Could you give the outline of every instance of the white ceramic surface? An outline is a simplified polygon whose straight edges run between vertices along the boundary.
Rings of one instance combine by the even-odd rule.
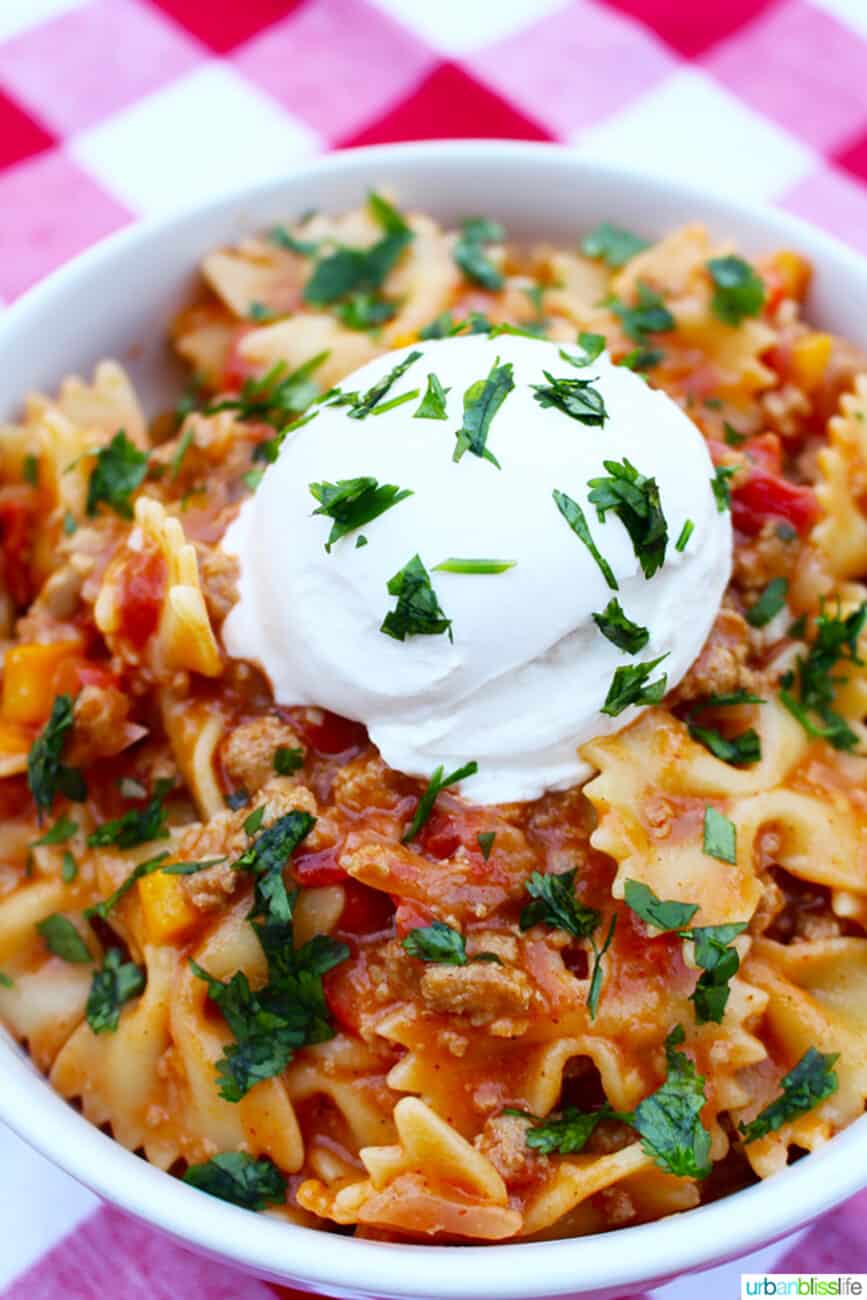
[[[832,239],[788,216],[752,208],[657,178],[607,168],[556,146],[477,141],[402,145],[334,154],[258,188],[122,232],[53,275],[0,317],[0,420],[13,416],[26,389],[52,389],[67,371],[88,371],[99,358],[115,355],[128,364],[150,407],[165,405],[166,385],[178,383],[164,343],[167,320],[189,291],[198,258],[206,249],[313,207],[337,210],[357,204],[370,186],[393,187],[403,205],[421,207],[448,221],[480,213],[503,220],[512,236],[574,242],[581,232],[606,218],[653,236],[693,218],[706,222],[715,234],[732,237],[746,254],[781,246],[797,247],[813,259],[817,269],[809,306],[811,319],[867,347],[867,263]],[[96,1192],[190,1246],[273,1278],[338,1297],[388,1300],[550,1300],[571,1294],[613,1296],[731,1258],[782,1236],[848,1197],[867,1182],[867,1117],[777,1177],[720,1202],[653,1224],[578,1240],[483,1247],[435,1247],[383,1244],[309,1231],[215,1201],[154,1169],[88,1124],[50,1090],[8,1038],[0,1038],[0,1116],[22,1137]]]

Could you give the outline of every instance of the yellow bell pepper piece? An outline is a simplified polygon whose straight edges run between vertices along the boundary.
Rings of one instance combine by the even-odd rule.
[[[41,724],[48,718],[53,704],[55,671],[62,661],[82,654],[78,642],[62,642],[25,644],[11,648],[6,654],[3,669],[2,704],[0,710],[5,721],[26,724]]]
[[[791,372],[794,382],[808,393],[813,391],[822,380],[830,358],[832,346],[832,336],[826,333],[810,332],[795,341],[792,346],[791,359]]]
[[[785,296],[801,301],[805,295],[812,273],[812,269],[809,262],[797,252],[786,250],[781,250],[774,255],[773,260],[774,268],[780,276],[785,288]]]
[[[153,943],[171,942],[186,934],[200,919],[200,913],[190,902],[183,887],[181,878],[158,871],[139,879],[138,888],[148,935]]]

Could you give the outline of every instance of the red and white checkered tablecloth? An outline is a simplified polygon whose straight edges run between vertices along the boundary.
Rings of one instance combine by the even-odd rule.
[[[471,136],[563,141],[592,156],[653,167],[744,198],[770,201],[806,217],[867,252],[867,0],[413,0],[0,0],[0,302],[11,300],[59,264],[130,220],[277,174],[298,159],[332,148],[398,140]],[[293,1295],[198,1258],[98,1202],[0,1127],[0,1300],[266,1300]],[[782,1254],[778,1247],[751,1259],[752,1270],[867,1272],[867,1193],[822,1221]],[[706,1300],[739,1294],[737,1263],[702,1278]],[[694,1295],[695,1283],[686,1278],[656,1293],[668,1300]]]

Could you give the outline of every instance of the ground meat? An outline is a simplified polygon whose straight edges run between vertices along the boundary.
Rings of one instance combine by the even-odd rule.
[[[531,998],[531,987],[525,972],[506,968],[490,963],[474,963],[463,967],[433,965],[426,969],[421,980],[421,996],[426,1007],[434,1012],[467,1016],[473,1025],[489,1024],[503,1017],[521,1015],[529,1009]]]
[[[217,626],[222,622],[238,599],[238,591],[239,563],[236,557],[227,554],[219,548],[200,546],[197,549],[200,579],[204,598],[210,618]]]
[[[534,1155],[526,1142],[527,1122],[516,1116],[501,1114],[488,1119],[481,1134],[475,1140],[475,1146],[494,1166],[506,1183],[511,1185],[527,1181],[534,1176],[534,1166],[538,1166],[541,1158]]]
[[[672,696],[674,703],[690,702],[714,694],[725,694],[741,689],[752,689],[755,683],[753,671],[747,665],[749,650],[749,629],[744,619],[735,610],[723,608],[718,615],[707,641],[698,657]]]
[[[120,690],[112,686],[85,685],[76,699],[74,710],[74,732],[67,759],[74,766],[86,766],[97,758],[113,756],[145,736],[146,728],[128,721],[129,698]]]
[[[233,786],[243,788],[252,793],[258,790],[275,775],[274,760],[275,751],[281,747],[300,750],[302,759],[305,753],[304,746],[291,726],[274,714],[269,714],[249,722],[241,724],[232,730],[223,744],[221,757],[224,769]]]
[[[811,412],[811,404],[809,399],[801,389],[790,383],[786,383],[781,387],[762,394],[759,400],[764,417],[763,422],[765,428],[779,434],[782,438],[793,438],[802,434],[804,422]]]
[[[734,549],[733,579],[738,586],[748,606],[760,595],[770,580],[776,577],[789,576],[797,561],[800,549],[796,538],[786,532],[786,527],[781,528],[779,521],[767,520],[757,537],[740,545]]]

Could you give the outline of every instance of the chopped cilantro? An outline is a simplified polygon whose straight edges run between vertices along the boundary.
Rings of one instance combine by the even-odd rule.
[[[705,854],[720,861],[735,865],[737,861],[736,846],[736,829],[733,822],[710,804],[705,809],[703,829],[703,850]]]
[[[225,803],[230,810],[235,811],[249,804],[250,800],[250,795],[245,787],[239,787],[225,795]]]
[[[164,800],[174,784],[171,779],[161,779],[155,782],[152,795],[144,808],[128,810],[118,818],[102,823],[87,837],[88,846],[103,846],[111,844],[123,849],[168,836]]]
[[[665,353],[661,350],[644,346],[640,346],[633,349],[618,360],[616,364],[640,374],[655,368],[665,357]]]
[[[737,467],[720,465],[715,467],[714,475],[710,483],[719,514],[731,509],[731,488],[730,481],[737,472]]]
[[[601,917],[598,911],[581,903],[575,892],[576,868],[557,874],[544,874],[534,871],[524,885],[532,900],[523,907],[520,917],[520,926],[523,931],[540,923],[562,930],[578,939],[587,938],[598,926]]]
[[[734,766],[749,766],[761,760],[761,746],[760,737],[752,727],[730,738],[725,737],[716,729],[702,727],[690,721],[688,726],[691,737],[706,747],[715,757]]]
[[[72,854],[69,850],[65,850],[63,855],[61,871],[61,878],[63,882],[67,884],[71,883],[77,878],[78,872],[78,868],[75,860]]]
[[[705,1102],[704,1078],[698,1075],[693,1063],[687,1055],[677,1050],[686,1035],[679,1024],[669,1034],[665,1043],[667,1077],[663,1085],[639,1104],[630,1121],[642,1137],[642,1147],[662,1169],[676,1176],[703,1179],[710,1173],[710,1133],[703,1127],[700,1116]]]
[[[733,447],[740,447],[747,439],[747,435],[739,433],[728,421],[723,421],[724,440],[727,445]]]
[[[767,1106],[750,1122],[739,1126],[745,1142],[750,1143],[780,1128],[783,1124],[809,1111],[836,1092],[838,1087],[838,1078],[833,1068],[840,1054],[824,1054],[811,1046],[794,1067],[781,1081],[782,1094]]]
[[[645,577],[649,580],[663,566],[668,540],[668,526],[661,507],[659,491],[655,478],[643,476],[624,456],[624,461],[604,460],[603,464],[609,474],[589,480],[589,500],[596,508],[600,522],[604,521],[607,512],[612,509],[626,529]]]
[[[72,536],[77,530],[78,525],[74,515],[68,509],[64,514],[62,525],[63,531],[66,536]]]
[[[586,426],[603,426],[608,415],[602,395],[593,385],[594,380],[555,377],[548,370],[543,370],[543,375],[548,382],[544,385],[538,384],[531,385],[535,400],[544,408],[553,407]]]
[[[793,669],[782,677],[780,699],[810,735],[826,739],[835,749],[853,750],[859,738],[845,720],[834,709],[836,689],[848,679],[834,672],[839,663],[847,661],[859,666],[863,663],[858,654],[858,642],[867,620],[867,600],[846,616],[827,614],[824,603],[816,620],[816,635],[805,656],[799,656]]]
[[[401,489],[395,485],[378,483],[375,477],[364,476],[350,479],[339,480],[335,483],[325,482],[308,484],[310,493],[320,504],[313,514],[325,516],[334,521],[324,548],[330,553],[332,546],[343,537],[373,521],[388,510],[413,494],[410,489]]]
[[[374,416],[379,416],[404,404],[414,400],[419,397],[420,389],[415,388],[378,405],[371,413]]]
[[[273,765],[275,772],[281,775],[289,775],[301,769],[304,764],[304,754],[301,748],[282,745],[275,749],[273,757]]]
[[[255,492],[261,483],[264,476],[264,469],[253,469],[242,475],[242,480],[247,488],[252,492]]]
[[[637,291],[637,304],[631,307],[615,299],[610,301],[611,309],[619,318],[626,334],[641,346],[646,344],[648,335],[669,332],[675,329],[675,319],[664,303],[662,297],[644,282],[640,282]]]
[[[600,570],[609,588],[614,591],[618,590],[618,584],[611,567],[596,547],[584,513],[580,505],[566,494],[555,489],[552,495],[559,511],[571,529],[587,548]]]
[[[288,925],[292,916],[292,903],[284,881],[283,870],[294,851],[313,829],[316,819],[304,811],[292,810],[276,820],[266,829],[257,835],[250,847],[232,864],[233,868],[250,873],[255,879],[255,900],[252,915],[262,915],[269,921]],[[262,819],[255,820],[258,809],[243,823],[249,835],[257,834]]]
[[[737,326],[746,317],[758,316],[765,302],[765,292],[763,280],[747,262],[735,255],[708,260],[707,267],[714,286],[711,307],[715,315],[726,324]]]
[[[336,309],[338,317],[347,328],[360,332],[375,329],[395,316],[397,309],[397,305],[367,292],[359,292],[351,295],[348,300],[338,305]]]
[[[116,905],[136,883],[140,879],[162,868],[166,860],[170,855],[166,850],[136,865],[132,871],[118,887],[108,897],[89,907],[85,911],[86,916],[97,916],[105,920]]]
[[[50,952],[69,963],[78,964],[89,963],[93,958],[80,932],[67,917],[55,913],[48,916],[37,924],[36,928]]]
[[[660,900],[646,884],[629,878],[625,885],[625,902],[645,923],[662,933],[682,930],[687,927],[698,910],[697,904]]]
[[[7,973],[0,971],[0,988],[10,989],[14,987],[14,980]]]
[[[484,860],[488,862],[496,837],[496,832],[490,831],[488,832],[479,832],[477,836],[477,842],[481,851]]]
[[[255,1158],[244,1152],[228,1152],[217,1155],[206,1162],[188,1167],[182,1181],[208,1194],[243,1208],[258,1211],[271,1204],[281,1205],[286,1201],[287,1179],[268,1157]]]
[[[267,305],[257,300],[254,300],[249,303],[247,313],[247,318],[252,321],[260,323],[267,322],[275,319],[276,316]]]
[[[684,551],[694,531],[695,525],[693,519],[687,519],[684,524],[675,544],[675,550],[680,553]]]
[[[601,711],[608,716],[616,717],[631,705],[655,705],[661,701],[665,693],[667,682],[667,676],[664,672],[655,682],[647,684],[647,679],[656,667],[668,656],[666,654],[645,663],[620,667],[615,672]]]
[[[594,362],[604,350],[606,345],[605,336],[601,334],[581,331],[578,336],[578,343],[582,350],[581,353],[573,354],[568,353],[565,349],[561,348],[559,353],[561,358],[576,368],[584,368]]]
[[[558,1117],[549,1117],[533,1125],[526,1133],[526,1146],[544,1155],[556,1154],[566,1155],[578,1153],[583,1150],[601,1120],[609,1118],[612,1112],[606,1107],[590,1112],[580,1112],[576,1107],[565,1107]]]
[[[445,311],[431,321],[418,332],[420,340],[438,339],[452,336],[461,332],[465,325],[464,321],[455,321],[451,312]]]
[[[145,479],[149,457],[128,440],[124,431],[119,429],[108,445],[96,452],[96,462],[89,479],[86,507],[86,513],[90,516],[96,515],[98,504],[103,503],[124,519],[133,519],[131,497]]]
[[[759,598],[746,612],[746,620],[752,626],[758,628],[766,626],[785,606],[789,583],[786,577],[778,577],[770,580]]]
[[[58,791],[73,801],[82,801],[86,796],[86,786],[81,771],[62,762],[63,751],[74,723],[74,702],[69,694],[55,696],[49,718],[31,747],[28,757],[28,785],[37,808],[40,824],[44,814],[50,811]]]
[[[463,423],[456,435],[457,442],[452,461],[459,462],[467,450],[479,458],[486,459],[500,469],[499,462],[486,446],[492,420],[514,387],[513,370],[511,362],[501,365],[496,358],[487,377],[476,381],[468,387],[463,396]]]
[[[32,846],[45,845],[55,845],[65,843],[78,831],[78,824],[70,819],[65,814],[60,816],[46,833],[32,842]]]
[[[173,482],[178,478],[183,462],[190,447],[193,441],[193,428],[190,426],[182,433],[175,451],[169,463],[170,473],[170,478]]]
[[[303,292],[305,301],[316,306],[327,306],[354,293],[375,291],[380,289],[385,279],[415,236],[398,212],[380,196],[371,193],[369,203],[372,213],[384,230],[383,237],[368,248],[341,247],[318,260]]]
[[[398,381],[414,362],[421,358],[422,352],[413,350],[399,363],[394,366],[391,371],[376,383],[364,395],[355,395],[353,399],[349,404],[350,408],[347,413],[349,418],[360,419],[366,418],[384,398],[394,384]]]
[[[219,857],[197,861],[187,861],[179,862],[159,867],[161,874],[176,876],[184,876],[196,874],[226,861],[226,855]]]
[[[38,486],[39,480],[39,460],[37,456],[33,454],[29,454],[24,457],[22,464],[22,476],[26,482],[34,488]]]
[[[617,919],[617,914],[613,913],[609,928],[601,948],[597,946],[592,935],[590,939],[594,955],[587,1005],[591,1021],[595,1019],[603,985],[604,972],[602,962],[614,938]]]
[[[204,413],[210,415],[225,411],[235,412],[239,420],[261,422],[281,430],[308,407],[320,394],[311,376],[329,358],[330,352],[324,349],[291,372],[285,361],[277,361],[260,379],[250,378],[245,381],[237,397],[225,398],[206,407]]]
[[[503,228],[497,223],[484,218],[466,220],[462,225],[459,238],[453,250],[454,260],[466,277],[490,291],[499,291],[504,286],[504,277],[485,252],[485,245],[503,241],[505,234]]]
[[[242,828],[248,836],[253,836],[260,830],[265,814],[266,808],[264,804],[258,807],[245,818],[242,824]]]
[[[95,971],[86,1005],[86,1019],[93,1033],[114,1032],[118,1029],[121,1008],[128,1001],[142,992],[145,985],[145,975],[144,968],[131,962],[124,963],[120,950],[113,948],[106,951],[101,968]]]
[[[491,575],[503,573],[516,566],[518,561],[475,558],[450,557],[433,567],[433,572],[445,572],[468,575],[472,574]]]
[[[732,941],[748,927],[745,922],[716,926],[696,927],[691,930],[688,937],[693,941],[696,962],[703,972],[690,996],[694,1004],[697,1023],[721,1023],[730,993],[729,982],[739,969],[740,960],[737,951],[732,945]]]
[[[478,765],[475,761],[471,761],[447,775],[444,775],[444,768],[442,764],[437,767],[419,801],[409,827],[402,837],[401,842],[405,844],[411,842],[417,835],[430,816],[437,797],[441,790],[452,786],[477,773]]]
[[[442,922],[434,921],[428,926],[413,929],[402,941],[403,948],[412,956],[426,962],[462,966],[467,964],[467,958],[464,938],[460,933]]]
[[[300,240],[282,225],[275,225],[268,233],[268,237],[274,244],[298,255],[306,257],[314,257],[318,250],[318,243],[314,241],[308,241]]]
[[[423,398],[414,414],[414,418],[444,420],[448,419],[447,404],[447,395],[450,389],[443,387],[439,379],[435,373],[429,373],[427,377],[427,387]]]
[[[380,628],[381,632],[403,642],[407,636],[448,634],[452,640],[452,623],[440,606],[428,573],[419,556],[415,555],[390,580],[387,585],[388,594],[398,597],[395,609],[387,613]]]
[[[596,613],[592,615],[594,621],[607,639],[620,649],[629,654],[637,654],[649,641],[649,632],[647,628],[635,623],[626,616],[617,598],[613,597],[602,613]]]
[[[620,226],[603,221],[585,236],[581,244],[581,251],[588,257],[604,260],[611,268],[621,268],[634,256],[650,246],[647,241]]]

